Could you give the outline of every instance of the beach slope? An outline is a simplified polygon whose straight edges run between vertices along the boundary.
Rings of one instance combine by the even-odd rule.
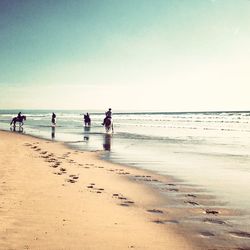
[[[70,149],[60,143],[47,141],[16,133],[0,131],[0,203],[1,222],[0,235],[0,249],[7,249],[135,249],[193,249],[182,235],[179,235],[175,232],[154,222],[157,218],[157,209],[152,209],[154,205],[161,203],[161,199],[148,187],[132,181],[126,176],[131,169],[100,160],[95,152],[83,152]]]

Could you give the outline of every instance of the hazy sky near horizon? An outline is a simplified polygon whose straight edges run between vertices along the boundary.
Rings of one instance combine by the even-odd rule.
[[[221,110],[250,110],[250,0],[82,0],[62,0],[58,1],[48,0],[0,0],[0,108],[39,109],[103,109],[111,107],[115,110],[153,110],[176,111]]]

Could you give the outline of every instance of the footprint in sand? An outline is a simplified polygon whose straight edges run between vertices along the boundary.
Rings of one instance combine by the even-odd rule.
[[[166,190],[173,192],[178,192],[180,190],[176,188],[170,188]]]
[[[250,239],[250,233],[241,231],[233,231],[229,232],[230,235],[241,238],[246,238]]]
[[[150,209],[148,210],[147,211],[147,212],[154,213],[159,213],[163,214],[163,211],[162,210],[154,209]]]
[[[54,172],[54,174],[58,175],[62,175],[62,172]]]
[[[188,194],[185,196],[195,198],[198,196],[192,194]]]
[[[131,173],[127,172],[120,172],[116,174],[120,175],[129,175]]]
[[[208,231],[202,231],[204,232],[200,232],[200,236],[205,237],[212,237],[216,235]]]
[[[199,203],[192,201],[184,201],[184,203],[187,203],[194,206],[198,206],[199,204]]]
[[[61,163],[59,162],[54,162],[56,163],[50,166],[56,168],[61,165]]]
[[[124,206],[128,206],[131,205],[135,203],[134,201],[128,200],[129,199],[125,197],[120,194],[115,193],[115,194],[112,195],[112,197],[117,198],[123,202],[118,205]]]
[[[113,194],[112,196],[119,199],[120,200],[126,200],[128,199],[121,194]]]
[[[67,182],[74,183],[77,181],[73,179],[67,179]]]
[[[127,198],[125,197],[118,197],[118,199],[123,200],[127,200]]]
[[[101,194],[102,192],[103,190],[104,192],[104,188],[97,188],[95,187],[95,183],[91,183],[86,187],[93,190],[94,190],[94,192],[98,193],[96,194]]]
[[[161,220],[157,219],[158,220],[151,221],[157,224],[165,224],[164,221],[165,220]]]
[[[172,183],[168,183],[165,185],[170,186],[176,186],[176,185]]]
[[[162,220],[158,219],[153,221],[151,221],[157,224],[179,224],[179,221],[175,220]]]
[[[215,210],[213,210],[207,209],[203,212],[207,214],[211,214],[215,215],[219,214],[219,212]]]
[[[219,224],[220,225],[225,224],[227,223],[223,221],[218,219],[205,218],[204,220],[203,218],[203,222],[213,224]]]
[[[153,182],[161,182],[157,179],[152,179]]]
[[[136,202],[131,201],[127,200],[129,201],[124,201],[124,203],[129,204],[134,204]]]
[[[145,179],[143,179],[143,181],[150,182],[153,180],[147,178]]]
[[[125,203],[118,204],[121,206],[128,207],[129,207],[129,204]]]
[[[62,173],[66,173],[66,169],[61,167],[60,170]]]
[[[46,160],[46,162],[50,162],[51,163],[52,162],[56,162],[56,159],[55,158],[51,158],[51,159]]]
[[[75,180],[79,179],[79,176],[71,174],[71,175],[68,176]]]

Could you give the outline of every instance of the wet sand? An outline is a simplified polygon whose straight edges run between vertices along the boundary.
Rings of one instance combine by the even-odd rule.
[[[250,244],[248,230],[242,231],[235,229],[230,220],[238,216],[244,216],[238,211],[233,211],[222,206],[211,197],[195,187],[183,185],[171,177],[161,176],[154,173],[107,162],[100,159],[100,152],[84,152],[70,149],[61,143],[43,140],[21,134],[0,131],[0,219],[1,223],[0,232],[0,249],[165,249],[249,249]]]

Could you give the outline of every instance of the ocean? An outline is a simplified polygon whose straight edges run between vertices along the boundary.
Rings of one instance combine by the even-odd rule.
[[[51,117],[52,111],[46,110],[22,110],[22,113],[28,117],[21,131],[18,127],[14,131],[52,140],[62,141],[74,148],[93,151],[103,150],[103,159],[139,168],[151,170],[162,175],[169,175],[186,184],[194,185],[205,192],[215,196],[225,207],[244,210],[249,215],[250,209],[250,112],[178,112],[174,113],[166,112],[113,112],[114,133],[110,135],[105,133],[102,123],[104,116],[104,112],[89,112],[92,122],[91,127],[83,127],[83,111],[77,110],[60,110],[54,111],[57,116],[57,125],[55,129],[51,128]],[[20,111],[14,110],[0,110],[0,130],[13,130],[8,123]]]

